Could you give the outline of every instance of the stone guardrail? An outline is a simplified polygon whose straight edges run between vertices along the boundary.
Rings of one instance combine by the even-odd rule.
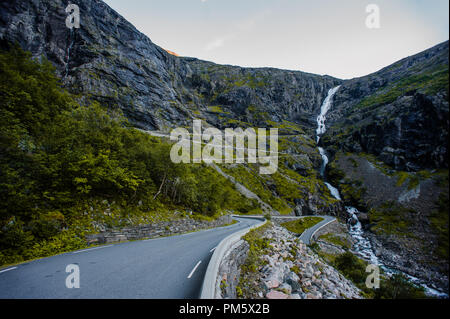
[[[317,232],[326,226],[327,226],[332,223],[338,221],[335,218],[331,220],[330,220],[319,227],[313,232],[311,236],[311,240],[316,240],[315,236]]]
[[[217,247],[214,252],[209,262],[205,275],[200,295],[200,299],[215,299],[216,288],[219,283],[218,278],[219,268],[223,258],[228,250],[237,242],[247,233],[251,230],[261,226],[267,222],[266,219],[261,216],[242,216],[238,215],[234,217],[257,219],[261,220],[261,222],[239,231],[230,235],[222,240]]]

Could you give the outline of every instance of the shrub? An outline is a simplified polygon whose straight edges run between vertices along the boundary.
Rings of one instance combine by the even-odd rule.
[[[375,290],[374,298],[379,299],[421,299],[426,298],[423,288],[415,286],[414,284],[410,283],[404,275],[398,274],[394,274],[393,276],[385,280],[382,280],[380,284],[380,288]]]
[[[366,269],[366,264],[360,259],[350,252],[346,252],[338,256],[337,256],[334,262],[335,267],[346,277],[350,279],[353,282],[360,287],[364,285],[367,275],[365,271]]]

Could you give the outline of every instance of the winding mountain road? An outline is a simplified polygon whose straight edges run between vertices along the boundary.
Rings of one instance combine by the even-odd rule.
[[[253,225],[261,221],[254,219],[235,217],[238,222],[232,225],[175,236],[107,245],[85,249],[27,262],[0,270],[0,298],[5,299],[48,299],[62,299],[123,298],[132,299],[136,298],[173,299],[198,298],[207,266],[215,248],[226,237],[238,231]],[[66,279],[71,273],[66,271],[67,265],[77,265],[79,269],[80,288],[66,288]],[[333,217],[323,216],[325,220],[306,230],[300,239],[308,244],[315,231],[324,225],[332,221]]]
[[[295,220],[308,217],[320,217],[324,219],[310,228],[306,229],[299,237],[299,239],[308,245],[310,244],[315,233],[319,230],[332,222],[336,220],[336,218],[332,216],[322,215],[318,215],[310,216],[307,215],[303,216],[273,216],[273,218],[289,221]]]
[[[316,232],[330,223],[336,220],[336,218],[331,216],[316,216],[318,217],[322,217],[324,220],[316,224],[312,227],[307,229],[301,234],[300,238],[305,244],[309,245],[311,242],[312,237],[313,237]]]
[[[166,299],[198,298],[206,269],[215,248],[221,240],[233,233],[250,226],[261,221],[245,218],[236,218],[239,222],[232,225],[175,236],[139,241],[135,241],[95,247],[28,262],[0,270],[0,298],[33,298],[40,299],[81,298],[85,299],[98,298],[162,298]],[[70,264],[79,265],[80,279],[80,288],[66,288],[66,278],[71,274],[66,272],[66,267]]]

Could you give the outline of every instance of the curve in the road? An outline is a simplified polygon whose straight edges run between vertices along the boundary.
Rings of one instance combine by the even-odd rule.
[[[324,220],[305,230],[300,236],[300,240],[302,240],[305,244],[310,245],[313,238],[314,234],[322,228],[336,220],[336,218],[331,216],[325,216],[319,215],[321,216],[313,216],[316,217],[322,217]],[[304,216],[307,217],[309,216]]]
[[[35,298],[39,299],[48,298],[81,298],[85,299],[98,298],[198,298],[206,269],[215,247],[226,237],[250,226],[257,221],[241,218],[236,218],[239,222],[230,226],[222,227],[176,236],[154,239],[128,242],[77,251],[23,263],[0,271],[0,298]],[[79,266],[80,278],[80,288],[66,288],[66,279],[72,273],[66,273],[66,268],[69,264]]]
[[[66,253],[51,257],[31,261],[0,270],[0,298],[29,298],[44,299],[81,298],[85,299],[98,298],[161,298],[174,299],[199,297],[204,277],[211,257],[215,249],[223,239],[260,222],[261,220],[237,217],[238,223],[228,226],[205,230],[176,236],[129,242],[97,247]],[[324,220],[305,231],[299,238],[308,245],[315,232],[336,218],[329,216],[322,216]],[[80,288],[67,288],[66,279],[72,274],[66,272],[68,264],[78,266],[80,274]]]

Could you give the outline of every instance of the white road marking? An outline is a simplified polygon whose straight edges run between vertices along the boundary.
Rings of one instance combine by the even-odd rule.
[[[12,268],[5,269],[0,271],[0,273],[6,272],[12,270],[17,269],[17,267],[10,267]]]
[[[103,246],[91,248],[78,251],[73,252],[73,254],[75,254],[88,251],[99,249],[104,248],[111,247],[114,245],[106,245],[108,246]]]
[[[212,252],[217,248],[217,246],[213,248],[209,251]]]
[[[190,279],[198,267],[201,263],[201,259],[196,265],[188,276],[187,278]]]

